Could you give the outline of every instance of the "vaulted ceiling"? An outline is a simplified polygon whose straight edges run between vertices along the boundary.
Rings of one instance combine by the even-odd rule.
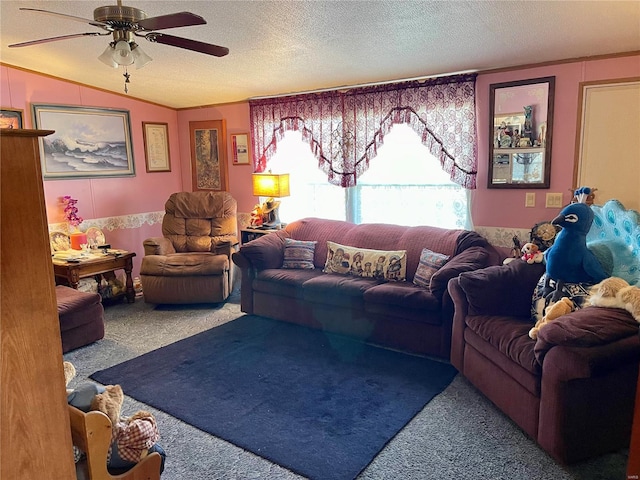
[[[312,1],[267,0],[201,1],[147,1],[127,0],[124,4],[143,10],[150,17],[185,11],[202,16],[208,24],[163,30],[172,35],[228,47],[231,53],[220,58],[143,40],[138,43],[154,60],[139,70],[129,67],[130,81],[129,96],[176,108],[244,101],[248,98],[422,77],[466,71],[483,70],[640,50],[640,1],[490,1],[468,0],[432,1],[424,0]],[[93,9],[106,5],[115,5],[116,1],[27,1],[2,0],[0,4],[0,62],[118,93],[124,92],[123,70],[109,68],[97,59],[112,38],[105,36],[87,36],[18,48],[7,48],[10,44],[62,35],[101,31],[98,27],[67,18],[29,11],[19,11],[20,7],[43,9],[93,20]]]

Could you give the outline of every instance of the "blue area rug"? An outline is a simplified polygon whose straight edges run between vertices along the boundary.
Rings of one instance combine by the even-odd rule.
[[[367,345],[348,339],[290,324],[254,316],[243,316],[233,321],[93,374],[91,378],[103,384],[120,384],[126,394],[213,435],[226,440],[297,473],[315,479],[354,479],[377,454],[428,402],[451,382],[457,371],[451,365]]]

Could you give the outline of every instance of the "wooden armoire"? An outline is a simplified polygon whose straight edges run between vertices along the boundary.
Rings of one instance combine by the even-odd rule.
[[[61,343],[40,162],[38,138],[53,133],[49,131],[1,129],[0,134],[0,309],[0,478],[10,480],[75,479],[71,435],[67,408]]]

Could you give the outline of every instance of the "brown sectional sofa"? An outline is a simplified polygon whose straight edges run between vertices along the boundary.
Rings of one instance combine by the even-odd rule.
[[[262,236],[242,246],[232,257],[233,261],[241,270],[241,307],[243,312],[299,324],[361,339],[368,342],[409,352],[449,358],[453,309],[446,287],[448,280],[464,272],[495,264],[499,261],[498,255],[483,237],[472,231],[443,229],[427,226],[411,227],[383,224],[368,224],[356,225],[348,222],[313,218],[307,218],[289,224],[282,230]],[[407,274],[405,282],[382,282],[374,279],[322,272],[328,253],[327,240],[354,247],[381,250],[407,250]],[[286,237],[298,240],[317,241],[313,258],[314,269],[282,269]],[[429,289],[412,283],[423,247],[450,256],[448,262],[433,275]]]
[[[449,282],[448,288],[455,307],[451,355],[451,363],[474,385],[553,457],[563,463],[572,463],[629,446],[640,357],[640,338],[638,334],[638,324],[627,311],[617,308],[587,307],[560,317],[540,330],[537,340],[530,339],[528,333],[533,324],[530,310],[533,291],[545,268],[542,264],[528,264],[518,258],[505,266],[494,266],[462,274]]]

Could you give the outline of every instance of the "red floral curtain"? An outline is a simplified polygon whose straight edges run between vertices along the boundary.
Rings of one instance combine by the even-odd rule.
[[[395,123],[408,123],[421,138],[422,142],[439,161],[453,181],[468,189],[476,189],[477,161],[475,106],[475,74],[471,74],[367,87],[360,87],[346,90],[254,100],[250,101],[250,116],[255,172],[264,172],[268,161],[275,152],[277,143],[287,130],[300,130],[319,163],[319,167],[328,175],[328,181],[333,184],[348,187],[356,185],[358,176],[364,172],[384,141],[384,137]]]

